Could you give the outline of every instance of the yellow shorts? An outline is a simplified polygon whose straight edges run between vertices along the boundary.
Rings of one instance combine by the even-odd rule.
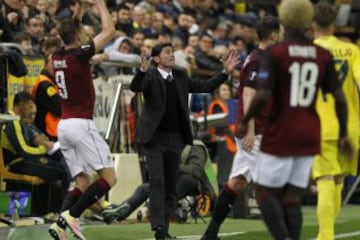
[[[357,150],[355,151],[356,155],[353,159],[350,160],[343,157],[342,154],[339,154],[338,144],[338,140],[330,140],[326,141],[321,141],[321,154],[316,156],[313,165],[312,171],[312,175],[313,179],[323,176],[332,175],[332,176],[342,174],[346,174],[357,175],[357,161],[358,157]]]

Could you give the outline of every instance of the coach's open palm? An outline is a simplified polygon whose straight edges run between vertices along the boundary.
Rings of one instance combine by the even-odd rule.
[[[150,53],[147,48],[142,48],[141,51],[140,58],[141,56],[141,61],[140,70],[146,72],[149,67],[150,66],[152,61],[152,57],[151,57]]]
[[[231,50],[225,59],[222,60],[224,69],[228,73],[226,74],[230,74],[234,69],[240,62],[240,54],[237,53],[233,50]]]
[[[340,138],[338,144],[339,144],[339,148],[340,152],[346,156],[349,160],[353,158],[355,153],[354,150],[354,148],[350,140],[347,136]]]

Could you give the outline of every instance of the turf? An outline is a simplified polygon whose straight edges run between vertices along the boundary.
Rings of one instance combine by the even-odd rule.
[[[84,226],[84,233],[88,240],[149,240],[153,238],[153,234],[150,230],[149,223],[135,223],[133,224],[125,223],[108,225],[100,224],[92,224]],[[264,225],[261,220],[255,220],[233,219],[228,218],[223,225],[221,229],[222,234],[221,239],[228,240],[262,240],[271,239],[270,235],[268,234]],[[355,205],[344,207],[338,220],[336,227],[336,233],[345,235],[339,235],[336,239],[360,239],[360,207]],[[172,224],[170,230],[173,235],[178,236],[178,239],[185,239],[198,240],[205,229],[207,225],[200,221],[197,223],[191,222],[183,224]],[[47,234],[48,225],[39,225],[37,226],[17,228],[11,235],[10,240],[40,240],[51,239]],[[315,207],[303,207],[304,219],[304,225],[302,235],[302,239],[307,240],[316,238],[317,227],[315,211]],[[1,232],[5,230],[0,228],[0,240],[8,238],[1,238],[4,236]],[[350,233],[355,233],[355,236],[348,236]],[[210,221],[207,217],[206,221]]]

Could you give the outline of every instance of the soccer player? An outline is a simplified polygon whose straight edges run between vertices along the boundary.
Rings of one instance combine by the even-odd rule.
[[[255,163],[255,157],[259,150],[262,131],[266,119],[269,114],[269,108],[270,104],[259,115],[250,121],[250,126],[245,136],[241,139],[235,138],[237,147],[237,151],[235,155],[232,168],[228,182],[225,185],[217,199],[212,218],[204,235],[201,240],[211,240],[218,239],[218,234],[220,226],[223,222],[228,214],[236,198],[246,187],[248,182],[252,181],[252,173]],[[260,60],[266,48],[282,39],[283,31],[278,19],[272,16],[268,16],[257,25],[257,33],[260,41],[258,47],[252,51],[245,61],[242,69],[240,75],[239,103],[238,112],[238,122],[240,122],[241,118],[247,110],[252,99],[256,92],[256,78],[260,64]]]
[[[239,135],[244,135],[247,130],[249,121],[261,108],[271,95],[272,101],[271,113],[264,127],[263,136],[254,172],[254,180],[256,184],[256,198],[262,213],[263,220],[274,238],[281,240],[287,239],[298,240],[300,236],[302,224],[301,201],[302,193],[308,184],[314,156],[320,152],[320,122],[315,107],[315,103],[319,88],[325,93],[332,93],[335,100],[336,116],[340,124],[339,139],[340,150],[350,157],[353,153],[353,148],[347,134],[347,109],[346,100],[336,74],[331,53],[313,43],[305,37],[305,31],[310,27],[314,14],[314,8],[310,0],[283,0],[279,7],[279,18],[285,29],[285,39],[280,43],[269,47],[264,54],[258,75],[258,81],[257,92],[253,99],[247,112],[243,118],[239,130]]]
[[[59,33],[66,47],[55,52],[52,57],[53,62],[55,79],[60,92],[62,107],[62,116],[58,126],[58,138],[65,158],[75,182],[75,186],[64,199],[62,208],[63,210],[57,222],[50,227],[49,232],[54,239],[66,239],[64,228],[68,227],[78,239],[85,239],[80,229],[78,218],[83,212],[86,209],[96,202],[109,191],[116,182],[116,176],[109,148],[100,135],[93,120],[93,113],[95,98],[95,93],[91,74],[89,61],[92,56],[101,49],[113,38],[115,31],[112,21],[104,0],[95,0],[94,3],[98,9],[100,14],[102,25],[102,31],[92,39],[88,38],[82,26],[78,20],[69,18],[62,21],[59,26]],[[90,185],[89,172],[96,171],[100,177]],[[129,207],[120,207],[119,211],[127,211]]]
[[[349,175],[356,175],[358,160],[357,151],[355,151],[354,157],[350,159],[346,159],[338,149],[339,131],[339,126],[334,109],[334,100],[331,95],[327,94],[324,96],[319,95],[317,101],[317,110],[320,117],[321,125],[321,154],[317,155],[314,162],[312,175],[316,182],[318,191],[317,212],[318,221],[319,225],[318,240],[325,240],[334,239],[334,229],[335,221],[340,211],[341,203],[341,195],[343,184],[344,176]],[[347,130],[352,143],[355,149],[358,149],[359,145],[358,141],[360,132],[359,125],[359,96],[356,83],[360,84],[360,50],[356,45],[344,42],[333,36],[335,22],[337,15],[337,7],[326,3],[318,3],[315,8],[315,14],[313,23],[314,35],[315,38],[314,43],[327,49],[333,54],[335,65],[338,75],[338,80],[341,85],[347,100],[348,110],[348,126]]]

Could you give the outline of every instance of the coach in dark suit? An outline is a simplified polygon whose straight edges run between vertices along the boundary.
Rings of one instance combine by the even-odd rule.
[[[142,63],[139,70],[134,77],[129,88],[135,92],[142,92],[145,100],[143,110],[139,118],[136,131],[136,139],[143,147],[143,151],[147,162],[150,179],[150,206],[151,226],[155,233],[155,238],[158,240],[169,239],[168,229],[169,227],[169,215],[175,203],[174,193],[176,180],[181,156],[181,152],[185,144],[192,144],[192,132],[189,118],[188,105],[188,93],[211,92],[227,79],[229,74],[239,62],[239,57],[232,52],[223,62],[224,70],[215,76],[207,80],[191,81],[185,71],[173,68],[174,64],[174,54],[173,49],[170,43],[156,45],[152,50],[151,58],[144,48],[141,54]]]

